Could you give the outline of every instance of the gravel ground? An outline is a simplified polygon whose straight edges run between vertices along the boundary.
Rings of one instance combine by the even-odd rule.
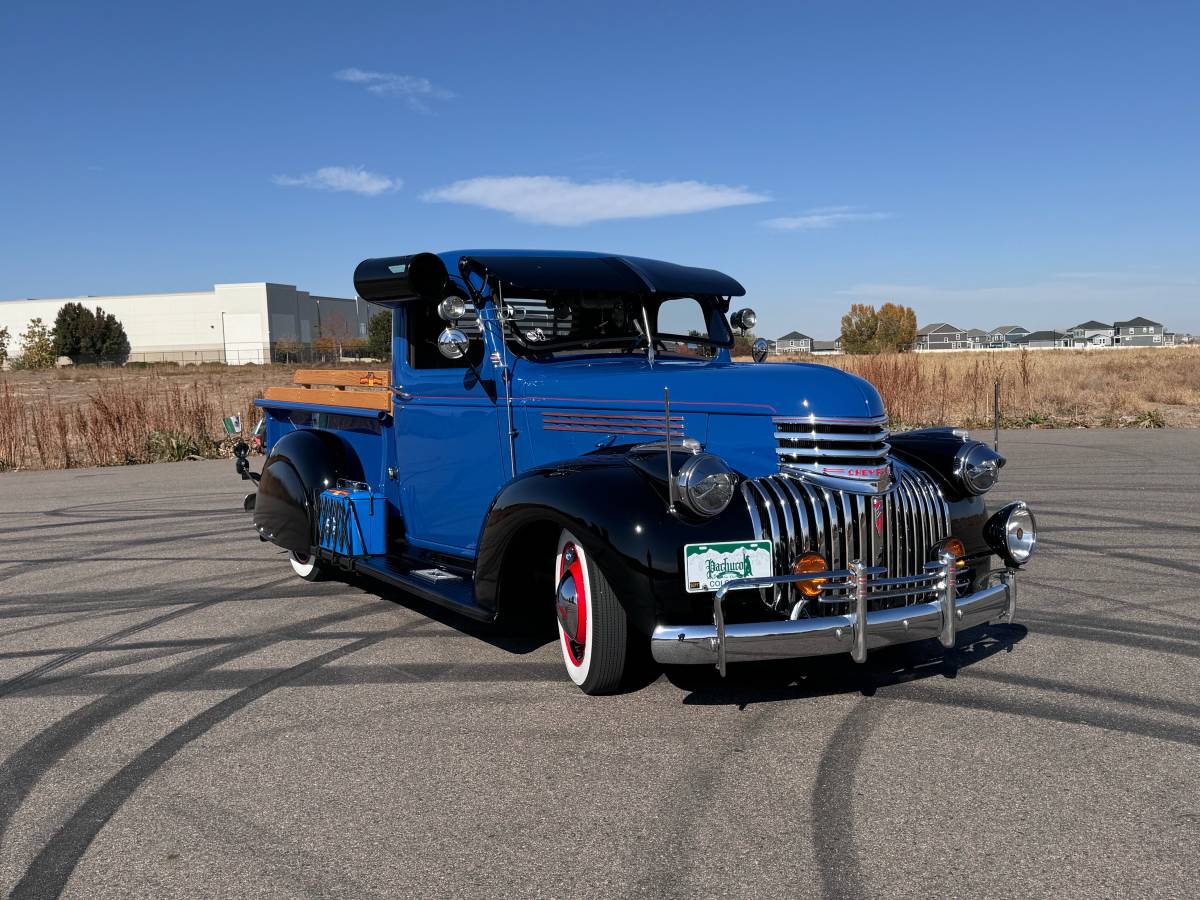
[[[1184,896],[1200,882],[1200,598],[1200,432],[1033,431],[1001,435],[1010,462],[996,500],[1025,497],[1039,514],[1043,549],[1022,581],[1017,624],[967,631],[952,655],[933,642],[878,653],[863,667],[840,658],[732,668],[725,683],[707,669],[679,669],[621,697],[586,698],[564,679],[556,645],[537,638],[510,639],[408,597],[371,586],[302,583],[275,549],[253,539],[230,462],[0,474],[0,890],[15,897],[756,896]]]

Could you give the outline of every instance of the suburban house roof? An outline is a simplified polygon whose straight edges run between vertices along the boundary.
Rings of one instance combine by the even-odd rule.
[[[1028,341],[1062,340],[1068,336],[1064,333],[1052,330],[1043,330],[1030,333],[1028,336]]]
[[[1162,324],[1139,316],[1130,320],[1124,321],[1118,321],[1114,323],[1116,327],[1125,326],[1153,326],[1162,327]]]
[[[948,323],[938,322],[940,323],[931,323],[918,329],[917,334],[922,336],[934,333],[947,332],[961,332],[961,329]]]
[[[840,346],[838,341],[815,340],[815,338],[812,343],[812,350],[835,350]]]
[[[792,331],[777,339],[778,341],[797,340],[812,340],[810,337],[797,331]]]
[[[1087,330],[1104,329],[1111,329],[1113,326],[1093,320],[1074,326],[1072,330],[1083,329]]]
[[[992,330],[991,334],[1007,334],[1016,331],[1029,331],[1022,326],[1016,325],[1001,325]]]
[[[989,333],[981,329],[974,328],[966,330],[965,334],[972,336],[985,336]]]

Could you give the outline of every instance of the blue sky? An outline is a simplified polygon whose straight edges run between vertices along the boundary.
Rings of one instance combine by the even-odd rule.
[[[475,246],[601,249],[718,267],[743,281],[768,336],[794,329],[830,338],[851,301],[915,305],[920,320],[987,328],[1010,321],[1038,329],[1143,314],[1182,331],[1200,332],[1200,10],[1194,3],[514,3],[501,4],[303,3],[108,4],[8,1],[0,18],[0,298],[198,289],[216,282],[279,280],[316,292],[349,296],[353,266],[363,257]]]

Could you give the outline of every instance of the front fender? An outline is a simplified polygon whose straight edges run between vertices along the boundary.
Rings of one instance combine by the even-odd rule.
[[[670,515],[663,490],[621,457],[582,458],[529,471],[505,486],[493,501],[485,520],[478,545],[475,590],[479,605],[499,611],[500,579],[505,559],[523,535],[550,524],[571,530],[602,570],[635,627],[647,635],[657,625],[691,621],[711,608],[711,594],[688,594],[684,587],[683,546],[693,542],[753,540],[752,526],[746,506],[737,495],[724,512],[709,519],[694,518],[682,511]]]

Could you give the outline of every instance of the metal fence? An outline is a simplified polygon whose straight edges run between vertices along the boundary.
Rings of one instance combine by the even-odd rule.
[[[237,365],[278,363],[283,364],[302,364],[374,363],[381,361],[362,352],[345,348],[340,353],[335,349],[272,347],[269,353],[263,347],[244,349],[228,349],[192,350],[130,353],[125,361],[125,365],[186,365],[215,364]]]

